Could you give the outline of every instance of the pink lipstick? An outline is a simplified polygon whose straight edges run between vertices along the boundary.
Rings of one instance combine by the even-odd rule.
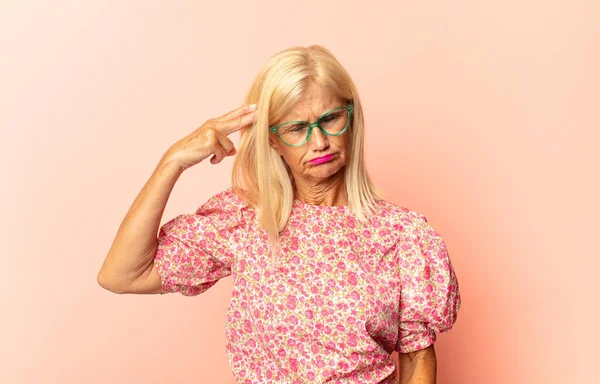
[[[330,161],[333,157],[334,155],[332,154],[330,155],[329,155],[317,158],[311,160],[309,161],[313,164],[321,164]]]

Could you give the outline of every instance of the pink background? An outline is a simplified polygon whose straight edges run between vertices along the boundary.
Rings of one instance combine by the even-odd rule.
[[[600,92],[600,7],[598,1],[479,1],[307,1],[290,3],[279,1],[226,2],[172,1],[58,1],[37,2],[20,0],[0,5],[0,109],[2,179],[2,307],[0,345],[0,383],[234,383],[225,355],[224,320],[231,288],[230,277],[197,297],[116,295],[99,287],[95,278],[126,211],[168,147],[206,121],[239,106],[257,70],[273,54],[292,45],[322,44],[336,55],[356,82],[366,112],[367,166],[376,183],[386,191],[388,200],[423,213],[445,240],[460,282],[463,304],[453,331],[437,335],[438,383],[592,383],[597,365],[598,231]],[[182,212],[193,212],[206,198],[228,186],[233,158],[213,167],[208,161],[186,171],[173,191],[162,223]]]

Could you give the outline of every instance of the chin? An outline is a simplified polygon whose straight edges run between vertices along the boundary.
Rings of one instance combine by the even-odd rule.
[[[333,162],[328,162],[330,163],[321,164],[318,169],[313,168],[311,174],[315,177],[323,179],[330,177],[334,175],[341,170],[341,167]]]

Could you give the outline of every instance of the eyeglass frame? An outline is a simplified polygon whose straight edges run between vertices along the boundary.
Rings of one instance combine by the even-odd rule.
[[[338,136],[342,134],[347,130],[350,125],[352,114],[354,110],[354,104],[349,104],[344,106],[338,107],[328,111],[321,115],[315,122],[311,123],[307,121],[303,121],[297,120],[285,122],[272,127],[269,127],[269,131],[275,134],[283,144],[293,147],[298,147],[304,145],[310,138],[312,131],[313,127],[317,126],[323,134],[330,136]],[[279,134],[278,130],[282,126],[291,123],[308,123],[308,131],[306,139],[302,143],[295,145],[289,144],[284,141]],[[348,113],[348,120],[346,126],[339,133],[335,134],[331,134],[325,131],[320,124],[320,121],[325,117],[326,117],[333,112],[341,109],[345,109]]]

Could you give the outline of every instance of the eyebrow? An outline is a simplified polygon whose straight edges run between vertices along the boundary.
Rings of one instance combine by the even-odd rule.
[[[328,112],[336,108],[338,108],[334,106],[329,108],[324,112],[319,115],[316,120],[318,121],[320,119]],[[307,122],[311,122],[308,120],[303,120],[296,119],[292,120],[288,120],[291,121],[296,121]]]

